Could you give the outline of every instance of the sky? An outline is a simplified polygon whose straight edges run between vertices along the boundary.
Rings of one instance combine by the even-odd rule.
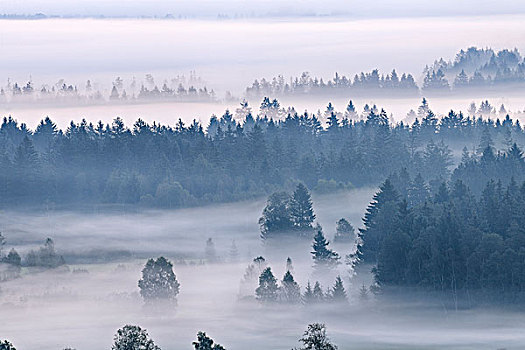
[[[162,17],[169,13],[174,16],[201,17],[216,17],[220,15],[235,16],[336,16],[369,17],[430,16],[507,14],[523,13],[525,9],[523,2],[518,0],[466,0],[462,1],[446,0],[439,1],[419,0],[400,0],[396,1],[384,0],[363,1],[357,0],[327,0],[323,1],[307,0],[191,0],[141,0],[137,1],[125,0],[106,1],[102,0],[51,1],[29,0],[3,0],[0,4],[0,13],[13,14],[28,14],[43,13],[48,15],[69,16],[153,16]]]

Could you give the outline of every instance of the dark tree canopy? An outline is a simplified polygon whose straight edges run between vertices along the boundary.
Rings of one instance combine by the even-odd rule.
[[[318,323],[308,324],[308,328],[303,335],[303,337],[299,340],[304,346],[296,350],[337,350],[338,348],[336,345],[332,344],[330,340],[326,334],[326,325]]]
[[[195,350],[225,350],[225,349],[222,345],[214,343],[213,339],[207,336],[205,332],[198,331],[197,336],[197,341],[195,341],[191,344],[194,346]]]
[[[140,289],[140,293],[146,302],[158,300],[169,300],[176,301],[176,298],[179,292],[180,285],[175,276],[172,263],[163,257],[160,257],[155,260],[153,259],[149,259],[142,271],[142,278],[139,280],[138,285]]]
[[[146,330],[138,326],[130,325],[126,325],[118,330],[114,338],[114,342],[111,350],[160,350],[160,348],[154,344],[154,342],[149,336]]]

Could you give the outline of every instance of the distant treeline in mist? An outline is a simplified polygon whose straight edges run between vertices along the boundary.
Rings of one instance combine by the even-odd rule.
[[[472,90],[489,91],[493,90],[497,91],[503,88],[525,88],[525,61],[517,49],[511,50],[505,49],[497,52],[492,49],[479,49],[475,47],[471,47],[458,53],[453,61],[446,61],[442,58],[436,61],[430,66],[426,66],[423,72],[422,85],[418,86],[412,74],[406,73],[399,75],[395,69],[389,74],[380,74],[379,70],[375,69],[368,73],[362,72],[349,77],[335,73],[334,78],[324,81],[323,78],[313,77],[307,72],[302,73],[300,77],[290,78],[288,82],[283,76],[266,79],[257,80],[245,90],[247,97],[300,95],[305,94],[326,94],[347,93],[368,95],[401,96],[416,96],[421,93],[466,92]]]
[[[108,102],[115,103],[126,103],[156,101],[201,102],[209,102],[216,101],[216,96],[214,91],[207,88],[201,78],[197,77],[193,70],[187,79],[184,75],[169,79],[165,79],[158,83],[150,73],[146,75],[144,81],[137,81],[134,76],[128,84],[119,76],[111,83],[109,91],[106,87],[88,80],[83,87],[67,83],[64,79],[60,79],[56,83],[36,85],[32,80],[22,83],[12,81],[8,79],[7,84],[0,88],[0,103],[13,105],[33,103],[38,104],[100,104]]]
[[[126,204],[172,208],[260,197],[278,190],[292,189],[299,180],[315,191],[326,192],[354,187],[377,186],[391,173],[405,169],[412,178],[420,174],[434,193],[442,181],[450,178],[452,166],[464,147],[464,161],[453,174],[466,182],[480,181],[480,185],[471,185],[477,195],[487,179],[507,177],[508,153],[514,143],[525,144],[525,134],[519,122],[508,117],[501,119],[482,119],[480,114],[467,116],[453,111],[441,118],[436,117],[424,99],[412,124],[392,124],[384,110],[366,106],[362,114],[357,113],[351,100],[344,113],[338,113],[330,103],[324,112],[298,114],[291,108],[283,110],[277,101],[264,98],[258,117],[253,117],[247,102],[235,111],[238,120],[228,111],[219,119],[213,115],[206,129],[196,121],[187,126],[180,120],[173,126],[146,123],[139,119],[128,129],[119,117],[110,125],[72,122],[66,130],[59,130],[48,117],[33,131],[10,117],[5,119],[0,127],[0,198],[4,206],[17,205]],[[516,181],[524,181],[522,156],[512,161]],[[488,145],[501,150],[493,154],[493,160],[487,163],[484,151]]]

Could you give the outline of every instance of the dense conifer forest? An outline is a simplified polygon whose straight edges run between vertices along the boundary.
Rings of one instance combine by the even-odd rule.
[[[510,173],[517,182],[523,181],[523,161],[519,145],[525,143],[525,135],[520,123],[507,115],[500,118],[484,117],[482,108],[468,115],[453,111],[440,118],[436,117],[424,98],[413,124],[392,123],[386,111],[366,105],[359,114],[351,100],[343,113],[335,111],[330,103],[324,112],[298,114],[293,108],[282,109],[278,101],[265,98],[260,107],[260,113],[254,117],[245,101],[233,116],[228,110],[219,118],[213,116],[206,127],[195,121],[187,126],[180,120],[173,126],[146,123],[139,119],[129,128],[118,117],[111,125],[72,122],[66,130],[59,130],[49,117],[42,121],[33,132],[11,117],[5,118],[0,128],[0,192],[3,205],[20,205],[42,203],[58,205],[71,204],[126,204],[174,208],[214,202],[223,202],[265,196],[275,191],[292,189],[298,181],[315,191],[328,192],[355,187],[376,186],[392,173],[403,171],[413,178],[420,174],[433,194],[438,190],[440,183],[449,179],[462,180],[478,196],[488,180],[510,182]]]

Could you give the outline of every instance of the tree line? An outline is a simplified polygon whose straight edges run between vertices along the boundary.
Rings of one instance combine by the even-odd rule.
[[[478,159],[482,154],[475,149],[488,134],[494,151],[525,142],[524,132],[519,122],[508,117],[494,120],[452,111],[442,118],[435,117],[425,98],[419,107],[413,123],[392,123],[386,111],[366,105],[361,115],[351,100],[344,112],[337,112],[330,103],[324,112],[298,114],[293,108],[283,109],[277,100],[264,98],[258,115],[254,117],[247,103],[243,102],[234,115],[227,110],[220,118],[212,117],[206,129],[196,121],[186,126],[180,119],[174,126],[147,123],[139,118],[131,128],[126,127],[121,118],[115,118],[111,124],[80,122],[71,122],[67,129],[60,131],[50,118],[43,119],[34,131],[10,117],[5,117],[0,127],[0,202],[3,207],[39,203],[48,208],[64,205],[123,204],[172,208],[253,198],[292,188],[300,181],[313,190],[334,191],[353,187],[376,186],[390,174],[405,168],[412,177],[421,174],[435,190],[442,179],[448,179],[453,161],[452,150],[467,147],[472,159]]]
[[[130,325],[128,324],[117,330],[110,350],[162,350],[155,343],[146,330],[136,325]],[[299,340],[302,345],[300,348],[294,348],[294,350],[338,350],[337,346],[330,340],[326,333],[326,326],[321,323],[313,323],[308,325],[307,329]],[[197,334],[197,339],[192,344],[194,350],[225,350],[225,347],[217,343],[204,332],[200,331]],[[11,342],[5,340],[0,342],[0,350],[17,350]],[[75,350],[70,347],[63,350]]]

